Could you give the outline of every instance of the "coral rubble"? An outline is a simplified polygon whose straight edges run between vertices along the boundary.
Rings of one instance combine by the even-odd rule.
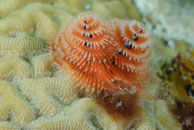
[[[191,49],[187,51],[188,52],[184,54],[182,53],[178,54],[175,58],[173,58],[170,64],[164,64],[162,68],[163,68],[163,73],[161,76],[162,79],[165,84],[165,89],[167,89],[173,97],[177,100],[184,102],[193,102],[193,87],[194,79],[193,81],[194,67],[194,62],[193,64],[194,58],[194,50],[192,49]]]
[[[193,32],[194,26],[193,22],[194,18],[193,16],[194,8],[193,9],[194,3],[189,0],[187,0],[183,2],[183,0],[162,0],[164,1],[158,0],[153,0],[149,1],[149,3],[145,0],[137,0],[139,1],[134,1],[139,9],[142,13],[147,24],[152,26],[153,33],[162,37],[170,41],[170,40],[174,39],[179,40],[185,40],[193,46],[193,35],[189,32]]]
[[[193,110],[193,105],[194,99],[193,101],[194,94],[194,90],[193,86],[194,80],[193,81],[194,69],[194,51],[193,49],[189,49],[185,54],[181,53],[176,56],[176,57],[172,59],[171,64],[166,64],[163,66],[163,70],[164,72],[162,76],[161,74],[161,77],[163,80],[165,88],[169,93],[168,98],[169,96],[174,99],[177,105],[176,106],[172,111],[179,117],[178,119],[184,130],[190,130],[194,128],[192,124],[193,124],[193,117],[194,119]]]

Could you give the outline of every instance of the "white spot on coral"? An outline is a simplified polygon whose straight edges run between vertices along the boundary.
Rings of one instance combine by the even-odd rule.
[[[116,108],[118,108],[122,106],[122,101],[116,103]]]
[[[130,94],[135,94],[136,92],[136,86],[132,86],[130,90],[129,91]]]

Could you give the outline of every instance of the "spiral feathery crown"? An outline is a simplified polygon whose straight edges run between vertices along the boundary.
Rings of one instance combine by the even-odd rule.
[[[109,65],[112,58],[113,57],[112,52],[115,52],[115,49],[112,44],[114,39],[111,36],[113,31],[111,31],[112,27],[98,17],[93,15],[84,14],[80,14],[56,39],[55,41],[50,43],[53,48],[57,48],[57,50],[53,50],[54,54],[55,60],[59,65],[64,67],[67,71],[67,73],[72,75],[72,79],[79,85],[87,90],[97,91],[98,92],[103,89],[103,85],[106,79],[109,83],[113,79],[113,75],[109,71]]]
[[[115,64],[120,68],[123,70],[127,70],[127,72],[131,71],[132,72],[139,73],[143,73],[148,70],[148,62],[151,55],[150,42],[150,38],[147,31],[143,28],[141,24],[135,21],[132,21],[129,23],[125,21],[121,23],[123,24],[116,23],[116,37],[118,38],[117,47],[117,53],[115,57]]]
[[[114,88],[114,91],[121,90],[119,89],[124,89],[128,91],[141,91],[143,86],[145,86],[148,82],[150,73],[149,64],[149,60],[151,55],[150,42],[150,38],[148,33],[143,27],[141,24],[135,21],[122,21],[120,22],[114,22],[112,23],[116,26],[115,27],[114,35],[111,36],[115,39],[114,45],[116,49],[116,53],[113,58],[113,66],[111,70],[112,70],[114,76],[114,80],[112,88]]]

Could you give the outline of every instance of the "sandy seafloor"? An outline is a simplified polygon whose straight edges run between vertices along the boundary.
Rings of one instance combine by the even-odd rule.
[[[194,0],[88,0],[0,0],[0,98],[0,130],[59,130],[63,129],[74,130],[135,130],[194,130],[194,69]],[[59,68],[53,67],[53,63],[51,62],[52,56],[49,50],[49,46],[47,42],[51,40],[63,29],[81,12],[88,12],[99,16],[106,20],[136,20],[144,24],[151,36],[152,41],[151,45],[152,53],[151,62],[150,66],[153,74],[149,85],[145,93],[141,95],[143,97],[140,103],[143,115],[130,120],[118,120],[109,115],[105,109],[96,103],[95,99],[88,95],[80,96],[78,89],[67,76],[62,74]]]

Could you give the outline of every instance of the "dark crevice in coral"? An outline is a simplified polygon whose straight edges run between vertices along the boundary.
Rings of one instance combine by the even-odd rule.
[[[97,117],[93,114],[90,115],[90,120],[93,126],[98,130],[104,130],[101,126],[99,122]]]

